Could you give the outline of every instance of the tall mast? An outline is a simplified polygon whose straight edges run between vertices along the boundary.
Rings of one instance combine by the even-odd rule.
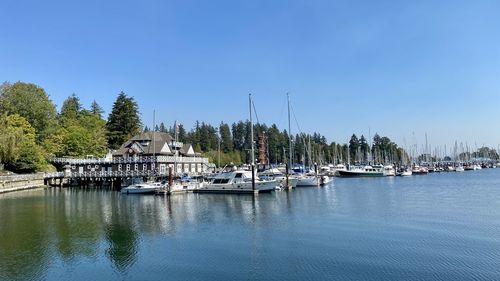
[[[156,131],[155,126],[155,110],[153,110],[153,159],[155,156],[155,129]]]
[[[287,93],[288,111],[288,125],[289,143],[289,168],[291,168],[292,162],[292,138],[290,120],[290,102],[289,93]]]
[[[253,128],[252,109],[252,101],[251,94],[249,94],[249,102],[250,120],[251,138],[251,164],[253,165],[255,164],[255,160],[254,143],[254,135]]]

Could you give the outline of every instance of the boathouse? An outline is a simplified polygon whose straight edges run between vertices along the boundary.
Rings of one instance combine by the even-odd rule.
[[[196,153],[191,144],[186,144],[176,141],[168,133],[154,132],[145,132],[130,139],[123,144],[118,150],[110,152],[106,157],[99,159],[88,157],[84,159],[56,158],[51,161],[52,163],[64,166],[65,177],[78,178],[115,177],[113,178],[159,176],[167,176],[171,167],[173,174],[200,174],[209,170],[210,166],[207,158],[203,157],[200,153]]]

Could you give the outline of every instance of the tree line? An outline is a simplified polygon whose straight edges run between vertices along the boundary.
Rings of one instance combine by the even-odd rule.
[[[251,134],[249,120],[235,122],[231,124],[223,122],[216,126],[198,120],[189,131],[181,124],[173,124],[168,127],[162,122],[153,128],[142,127],[138,104],[134,99],[123,92],[119,93],[106,120],[102,107],[94,100],[88,108],[84,107],[76,94],[70,95],[63,103],[59,112],[44,89],[34,84],[21,82],[11,83],[6,82],[0,86],[0,161],[7,169],[17,172],[25,172],[42,171],[54,169],[47,160],[55,157],[70,157],[79,158],[91,155],[101,157],[111,150],[117,149],[131,137],[143,131],[156,131],[169,133],[179,141],[192,144],[195,152],[201,153],[212,162],[220,165],[250,163]],[[300,132],[290,136],[288,130],[280,130],[278,125],[254,124],[254,139],[256,143],[260,136],[265,136],[267,141],[265,150],[269,164],[288,163],[291,142],[292,163],[308,165],[330,163],[348,163],[352,164],[375,163],[406,163],[411,160],[407,152],[387,137],[375,134],[372,140],[367,140],[362,134],[359,138],[353,133],[348,143],[327,142],[326,137],[316,132],[311,134]],[[488,154],[481,150],[481,155]]]

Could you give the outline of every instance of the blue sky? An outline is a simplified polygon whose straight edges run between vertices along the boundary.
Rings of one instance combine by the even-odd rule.
[[[500,145],[500,27],[500,1],[217,1],[154,1],[39,1],[3,0],[0,4],[0,81],[31,81],[43,87],[58,106],[72,93],[76,93],[86,107],[95,99],[108,113],[118,93],[122,90],[136,99],[141,109],[143,122],[150,127],[154,108],[158,120],[170,124],[179,119],[189,130],[197,119],[217,125],[220,121],[231,122],[248,118],[248,93],[252,93],[260,121],[286,128],[286,92],[290,93],[293,108],[302,131],[323,133],[330,141],[346,141],[352,133],[369,135],[377,132],[403,144],[423,143],[426,132],[432,145],[452,144],[455,140],[494,146]],[[295,123],[291,130],[297,131]]]

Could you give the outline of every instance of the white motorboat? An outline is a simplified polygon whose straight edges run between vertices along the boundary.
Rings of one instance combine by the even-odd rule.
[[[193,191],[202,188],[204,184],[203,182],[191,181],[175,181],[171,186],[167,186],[165,189],[170,192]]]
[[[209,183],[205,184],[193,191],[196,192],[202,192],[225,193],[252,193],[269,192],[276,189],[279,183],[275,180],[262,180],[255,176],[255,189],[253,189],[252,182],[252,172],[250,171],[237,170],[235,171],[227,172],[219,174]]]
[[[460,166],[455,167],[455,171],[458,172],[464,172],[465,171],[464,167],[460,165]]]
[[[337,165],[333,167],[335,177],[336,176],[340,176],[339,172],[342,171],[347,171],[347,167],[345,165],[341,164],[337,164]]]
[[[379,167],[365,166],[363,167],[352,167],[351,169],[343,171],[339,171],[339,175],[342,177],[381,177],[385,176],[383,168]]]
[[[154,193],[164,187],[163,183],[155,182],[153,183],[143,183],[133,184],[128,186],[121,189],[121,193],[130,194],[150,194]]]
[[[332,181],[332,178],[326,175],[317,175],[319,176],[313,175],[303,175],[305,176],[300,176],[298,179],[297,187],[319,186],[323,186],[326,185]]]
[[[415,175],[424,175],[428,174],[429,171],[427,167],[415,165],[412,170],[412,174]]]
[[[396,172],[393,166],[391,165],[387,165],[385,166],[384,167],[384,175],[387,176],[395,176],[396,174]]]
[[[286,184],[286,174],[276,168],[272,168],[274,169],[269,169],[262,172],[258,174],[258,178],[265,180],[276,180],[281,187],[284,187]],[[289,183],[291,184],[292,188],[296,187],[298,182],[298,178],[292,175],[289,175]]]
[[[409,169],[407,169],[403,171],[398,175],[403,176],[412,176],[412,171]]]

